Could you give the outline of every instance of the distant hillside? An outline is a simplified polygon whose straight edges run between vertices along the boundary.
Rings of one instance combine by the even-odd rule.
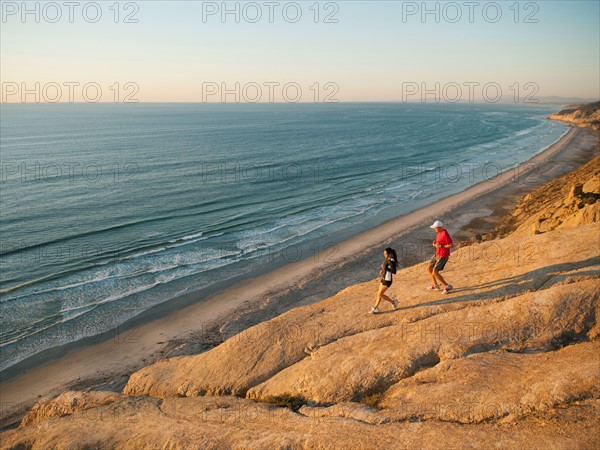
[[[579,127],[590,127],[596,131],[600,131],[600,101],[592,103],[568,108],[560,111],[559,113],[548,116],[549,119],[562,121],[577,125]]]
[[[597,99],[592,98],[572,97],[548,96],[541,96],[536,99],[540,102],[538,103],[547,104],[572,105],[580,105],[593,102]]]

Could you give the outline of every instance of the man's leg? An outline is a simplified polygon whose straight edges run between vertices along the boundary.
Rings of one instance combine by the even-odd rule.
[[[437,284],[436,279],[434,273],[434,265],[431,265],[431,264],[427,266],[427,271],[430,276],[432,280],[432,284],[435,285]]]
[[[448,258],[439,258],[436,262],[435,266],[433,268],[433,275],[438,281],[439,279],[440,284],[444,286],[444,290],[448,289],[449,284],[447,283],[443,277],[440,272],[443,270],[448,260]]]
[[[433,272],[433,277],[439,280],[440,284],[444,286],[445,289],[448,285],[448,284],[442,276],[440,272],[435,270]]]

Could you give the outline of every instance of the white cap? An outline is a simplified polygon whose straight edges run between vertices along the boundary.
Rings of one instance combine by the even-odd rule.
[[[432,224],[430,228],[434,229],[436,228],[440,228],[444,227],[444,225],[441,221],[437,220]]]

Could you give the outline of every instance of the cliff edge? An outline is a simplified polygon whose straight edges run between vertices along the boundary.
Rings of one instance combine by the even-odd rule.
[[[600,101],[592,103],[569,108],[562,110],[557,113],[548,116],[549,119],[561,121],[580,127],[590,127],[596,131],[600,131]]]

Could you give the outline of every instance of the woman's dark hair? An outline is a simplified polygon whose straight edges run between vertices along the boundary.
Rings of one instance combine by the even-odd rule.
[[[394,261],[395,266],[398,267],[399,264],[397,256],[396,251],[390,247],[387,247],[385,250],[386,254],[391,255],[391,256]]]

